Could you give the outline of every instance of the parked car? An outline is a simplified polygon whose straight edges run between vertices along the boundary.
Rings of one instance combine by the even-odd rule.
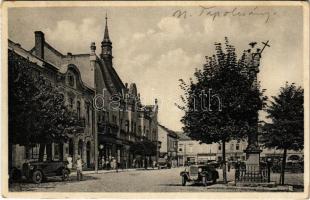
[[[205,186],[207,186],[207,182],[210,181],[214,182],[212,183],[216,183],[216,182],[219,177],[219,175],[218,173],[213,165],[207,165],[209,164],[205,165],[192,165],[188,167],[184,168],[186,169],[180,173],[180,175],[182,179],[182,185],[185,186],[187,182],[201,183]]]
[[[158,160],[157,167],[158,165],[158,169],[166,169],[171,168],[171,164],[167,159],[163,158],[159,158]]]
[[[53,177],[57,176],[61,177],[63,181],[65,181],[69,179],[70,171],[67,167],[68,162],[66,161],[44,161],[40,162],[34,161],[36,162],[28,162],[23,164],[22,173],[28,180],[32,180],[35,183],[40,183],[44,180],[49,177]]]

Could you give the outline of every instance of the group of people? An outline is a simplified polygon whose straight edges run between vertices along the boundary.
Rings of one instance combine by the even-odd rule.
[[[110,159],[105,160],[104,157],[102,157],[101,162],[101,167],[102,169],[106,169],[110,170],[110,169],[118,171],[118,170],[120,167],[120,163],[113,157]]]
[[[76,168],[77,172],[77,180],[79,181],[83,180],[83,167],[85,164],[81,158],[80,154],[79,156],[78,154],[77,158],[74,163],[75,163]],[[67,159],[68,162],[67,167],[71,170],[73,166],[73,159],[70,154],[69,156],[68,154]]]
[[[73,168],[73,163],[75,164],[76,168],[77,176],[77,180],[80,181],[83,179],[83,167],[85,164],[81,158],[81,157],[79,154],[74,162],[71,155],[68,155],[67,158],[68,163],[67,166],[70,170]],[[124,169],[124,166],[121,166],[119,162],[113,157],[110,159],[105,160],[104,157],[102,157],[101,162],[101,168],[111,170],[109,169],[116,170],[117,173],[119,169],[120,168]],[[133,167],[138,167],[138,162],[135,158],[133,161]],[[152,167],[155,168],[156,166],[156,161],[152,161]],[[144,167],[147,167],[147,162],[145,159],[144,163]]]

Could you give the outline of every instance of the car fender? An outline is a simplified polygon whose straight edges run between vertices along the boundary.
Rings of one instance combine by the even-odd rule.
[[[189,180],[189,173],[187,172],[182,172],[181,171],[180,176],[184,176],[185,177]]]

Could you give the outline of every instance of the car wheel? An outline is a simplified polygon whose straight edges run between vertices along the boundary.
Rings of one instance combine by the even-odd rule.
[[[70,170],[64,169],[63,169],[62,174],[62,180],[65,181],[69,180],[69,174],[70,176],[69,171]]]
[[[43,175],[41,171],[34,171],[32,175],[32,181],[37,184],[41,183],[43,179]]]
[[[182,186],[185,186],[186,184],[187,179],[186,178],[185,176],[182,176]]]
[[[10,179],[13,181],[17,181],[21,179],[22,175],[21,176],[21,171],[16,168],[13,168],[10,173]]]

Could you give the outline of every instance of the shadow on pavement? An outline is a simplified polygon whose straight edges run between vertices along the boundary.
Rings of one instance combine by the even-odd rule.
[[[32,183],[31,181],[27,180],[23,180],[9,184],[9,191],[13,192],[32,191],[36,191],[42,189],[48,189],[55,188],[56,186],[69,184],[72,183],[81,182],[99,179],[97,178],[92,176],[86,175],[83,176],[83,180],[82,181],[78,181],[76,175],[70,175],[70,176],[69,180],[65,181],[62,181],[61,178],[57,177],[51,177],[39,184]]]

